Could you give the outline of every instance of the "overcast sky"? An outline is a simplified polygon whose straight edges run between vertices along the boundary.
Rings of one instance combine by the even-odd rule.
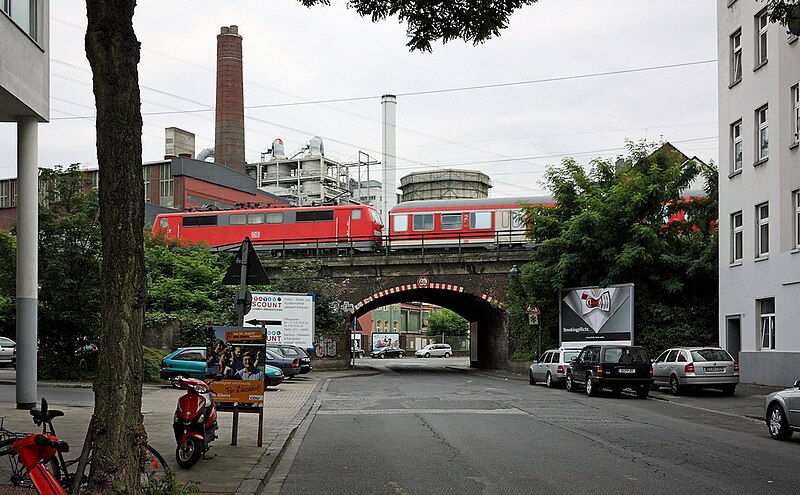
[[[322,137],[327,157],[343,162],[358,161],[359,151],[381,160],[381,94],[397,94],[397,179],[413,171],[453,168],[483,171],[492,178],[491,197],[517,196],[540,192],[543,170],[569,156],[585,164],[594,158],[612,158],[625,153],[625,140],[669,141],[688,155],[717,162],[717,63],[715,1],[703,0],[542,0],[515,13],[501,36],[478,46],[458,41],[434,44],[433,53],[409,53],[404,25],[392,19],[375,24],[345,8],[344,0],[334,0],[332,6],[306,9],[297,0],[141,0],[133,20],[142,51],[139,69],[143,118],[143,160],[152,161],[164,157],[164,128],[174,126],[195,133],[197,152],[214,145],[216,37],[221,26],[238,25],[243,39],[247,162],[257,162],[275,138],[282,138],[289,156],[315,136]],[[91,72],[83,50],[86,20],[84,0],[51,1],[51,122],[39,126],[39,162],[46,167],[75,163],[96,166]],[[0,178],[16,176],[16,126],[0,125]],[[370,178],[380,180],[380,167],[373,167]]]

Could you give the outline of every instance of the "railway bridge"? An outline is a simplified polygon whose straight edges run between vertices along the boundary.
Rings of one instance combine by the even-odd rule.
[[[352,305],[352,320],[373,309],[401,302],[425,302],[450,309],[470,322],[470,361],[472,367],[488,369],[506,369],[509,361],[509,318],[503,307],[513,265],[522,265],[528,260],[529,250],[523,248],[474,251],[408,252],[352,253],[338,256],[314,257],[292,257],[301,261],[324,260],[324,275],[334,280],[340,286],[340,300]],[[271,278],[279,273],[286,261],[280,256],[261,257],[261,261]]]

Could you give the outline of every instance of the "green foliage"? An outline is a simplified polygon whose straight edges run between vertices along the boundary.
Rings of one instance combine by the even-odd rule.
[[[16,267],[16,238],[7,231],[0,230],[0,335],[9,337],[13,339],[15,337],[16,311],[15,301]]]
[[[143,363],[142,382],[162,382],[160,375],[161,361],[164,356],[164,352],[158,349],[147,347],[143,347],[143,357],[144,361]]]
[[[275,292],[300,293],[315,293],[315,318],[316,334],[322,336],[336,336],[343,337],[347,330],[347,322],[350,316],[342,307],[339,300],[339,289],[337,284],[331,279],[323,274],[323,265],[321,261],[311,262],[301,262],[294,260],[287,260],[286,266],[282,267],[282,273],[274,279],[268,290]]]
[[[450,336],[464,336],[468,335],[469,327],[469,322],[465,319],[454,312],[444,308],[440,310],[432,312],[428,320],[429,326],[426,331],[426,335],[431,336],[437,336],[441,335]]]
[[[40,169],[40,183],[45,185],[39,210],[39,286],[38,329],[42,359],[39,369],[41,377],[61,376],[62,369],[69,374],[84,373],[85,369],[75,351],[79,345],[99,342],[100,279],[101,251],[98,198],[96,191],[76,164],[66,168],[58,167],[52,170]]]
[[[536,0],[474,0],[467,2],[435,2],[415,0],[349,0],[347,4],[349,8],[354,8],[362,17],[371,17],[373,22],[384,20],[391,16],[397,16],[399,22],[405,22],[410,40],[407,45],[412,50],[431,51],[431,42],[440,39],[445,43],[457,39],[471,41],[476,45],[499,35],[501,30],[507,27],[509,17],[516,9],[536,2]],[[300,0],[303,5],[310,7],[318,4],[329,5],[331,0]]]
[[[800,3],[796,0],[761,0],[766,2],[770,21],[786,26],[790,20],[792,20],[795,14],[794,10]]]
[[[182,244],[157,236],[145,236],[145,260],[147,268],[148,296],[145,324],[155,326],[177,322],[180,328],[177,345],[195,345],[206,340],[206,329],[208,325],[235,325],[236,319],[234,304],[238,287],[220,285],[234,255],[230,253],[212,253],[206,244]]]
[[[195,481],[191,481],[181,485],[178,481],[175,472],[172,468],[167,468],[164,477],[160,479],[155,479],[142,486],[142,491],[144,495],[188,495],[200,492],[199,482]]]
[[[621,167],[598,159],[587,170],[569,158],[559,166],[549,168],[545,175],[546,188],[552,191],[558,207],[528,206],[525,210],[532,236],[537,242],[529,263],[523,267],[519,286],[509,289],[512,329],[512,353],[531,350],[532,338],[516,320],[525,304],[532,303],[542,309],[543,340],[548,343],[558,343],[558,295],[561,290],[576,287],[633,283],[635,287],[635,340],[655,352],[669,345],[715,342],[717,326],[717,189],[715,168],[689,161],[667,144],[654,151],[651,144],[629,144],[630,156]],[[706,179],[706,196],[686,202],[681,194],[698,175]],[[670,216],[682,211],[688,213],[689,221],[666,221]]]

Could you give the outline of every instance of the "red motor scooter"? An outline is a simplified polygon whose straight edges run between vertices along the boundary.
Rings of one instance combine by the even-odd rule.
[[[173,424],[174,433],[177,444],[176,453],[176,459],[179,466],[187,469],[193,466],[210,447],[210,443],[217,437],[216,432],[218,428],[216,409],[207,384],[199,379],[191,378],[179,378],[173,381],[188,392],[179,398]]]
[[[38,493],[44,495],[67,495],[56,477],[45,468],[44,462],[53,457],[59,452],[69,452],[68,444],[49,434],[34,434],[14,441],[9,447],[19,456],[19,461],[24,467],[27,474]]]

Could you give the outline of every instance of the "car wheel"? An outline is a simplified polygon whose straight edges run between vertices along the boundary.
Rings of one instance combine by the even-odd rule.
[[[531,371],[529,368],[529,384],[531,385],[535,385],[536,383],[536,381],[533,375],[532,369]]]
[[[447,351],[444,355],[444,358],[448,358],[450,357],[450,353],[448,352]]]
[[[677,376],[673,375],[672,375],[670,379],[670,390],[673,395],[678,395],[683,391],[682,387],[679,382]]]
[[[171,380],[171,384],[172,388],[177,389],[181,389],[181,387],[178,381],[186,378],[183,374],[177,373],[172,375]]]
[[[426,352],[424,356],[426,358],[430,358],[430,353],[428,352]]]
[[[736,385],[727,385],[722,387],[722,394],[726,396],[733,396],[735,393]]]
[[[576,386],[574,382],[573,377],[571,373],[568,373],[566,379],[566,390],[569,392],[576,392]]]
[[[380,355],[379,353],[379,357],[382,359],[385,358],[385,353],[381,353]]]
[[[404,353],[402,352],[401,351],[398,355],[399,358],[403,358],[404,357]]]
[[[642,385],[636,388],[636,396],[641,399],[647,398],[649,394],[649,385]]]
[[[596,396],[599,388],[593,382],[591,375],[587,375],[585,387],[587,396]]]
[[[546,376],[546,380],[545,383],[547,388],[553,388],[554,386],[551,373],[550,374],[549,370]]]
[[[768,410],[767,419],[767,423],[770,435],[772,438],[780,440],[786,440],[790,438],[792,434],[792,431],[789,426],[782,407],[778,404],[772,404]]]

